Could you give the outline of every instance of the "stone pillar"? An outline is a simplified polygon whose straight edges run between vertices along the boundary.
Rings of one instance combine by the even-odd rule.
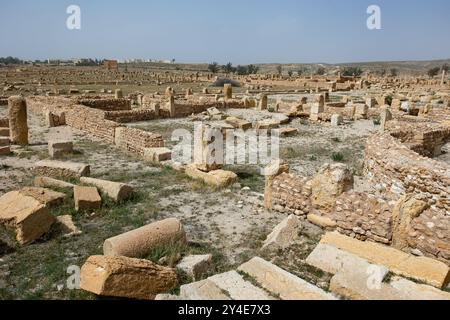
[[[28,136],[27,113],[27,108],[26,101],[23,97],[19,96],[13,96],[8,99],[9,113],[9,119],[10,135],[11,143],[21,145],[23,146],[28,145]]]
[[[200,127],[196,127],[194,137],[195,141],[194,150],[194,163],[196,168],[204,172],[208,172],[216,170],[221,169],[223,165],[223,144],[223,139],[221,130],[217,128],[213,128],[208,125],[201,125]],[[220,141],[219,137],[222,137],[222,141]]]
[[[169,102],[167,104],[167,108],[169,111],[170,117],[173,118],[175,117],[175,98],[172,94],[170,97],[169,95]]]
[[[259,102],[258,109],[259,110],[266,110],[268,106],[268,99],[267,95],[263,94],[262,96],[261,94],[261,98]]]
[[[225,99],[232,99],[232,85],[230,84],[224,84],[224,93]]]
[[[386,130],[386,123],[391,120],[393,119],[392,114],[388,108],[387,106],[383,106],[381,110],[380,116],[381,120],[381,124],[380,131],[383,132]]]
[[[278,160],[273,160],[264,170],[265,181],[264,198],[264,207],[269,210],[272,209],[272,185],[275,178],[279,175],[283,173],[289,173],[289,165],[279,158]]]
[[[121,89],[116,89],[115,92],[115,98],[118,99],[122,99],[123,97],[123,93]]]
[[[446,71],[444,70],[442,71],[441,86],[443,86],[445,82]]]

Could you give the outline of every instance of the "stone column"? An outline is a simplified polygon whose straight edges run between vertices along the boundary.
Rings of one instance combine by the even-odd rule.
[[[230,84],[225,84],[224,87],[224,93],[225,99],[232,99],[232,85]]]
[[[259,100],[258,110],[266,110],[268,106],[268,99],[267,95],[263,94],[261,96],[260,102]]]
[[[13,96],[8,99],[9,113],[9,117],[10,135],[11,143],[21,145],[23,146],[28,145],[28,136],[27,113],[27,108],[26,101],[23,97],[19,96]]]
[[[176,117],[175,116],[175,98],[172,94],[169,98],[169,101],[167,105],[167,109],[169,110],[170,116],[172,118]]]

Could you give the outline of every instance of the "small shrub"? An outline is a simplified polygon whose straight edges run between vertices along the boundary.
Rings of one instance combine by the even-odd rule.
[[[379,118],[375,118],[373,119],[373,123],[375,126],[379,126],[381,123],[381,119]]]
[[[268,112],[270,112],[272,113],[276,111],[275,110],[273,107],[268,107],[267,111],[268,109]]]
[[[331,157],[334,162],[343,162],[344,160],[344,155],[342,153],[338,152],[333,152]]]

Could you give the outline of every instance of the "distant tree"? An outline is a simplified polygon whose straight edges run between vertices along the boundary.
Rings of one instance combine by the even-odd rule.
[[[343,76],[350,77],[354,76],[358,77],[362,75],[363,71],[361,68],[357,67],[346,67],[342,73]]]
[[[14,57],[9,56],[4,58],[2,57],[0,57],[0,63],[7,65],[12,64],[22,64],[25,62],[19,59]]]
[[[289,77],[292,77],[293,73],[292,69],[291,71],[290,69],[288,72]]]
[[[316,71],[316,75],[324,75],[326,71],[324,67],[319,67]]]
[[[398,75],[398,70],[396,68],[392,68],[391,67],[390,72],[391,77],[397,77]]]
[[[439,74],[439,72],[441,68],[437,67],[436,67],[429,69],[427,72],[428,76],[431,78],[432,78]]]
[[[450,68],[450,67],[446,62],[442,67],[441,69],[447,73],[449,72]]]
[[[300,76],[306,71],[305,68],[299,68],[297,71],[297,75]]]
[[[248,68],[249,67],[245,66],[238,65],[236,69],[236,73],[239,75],[247,75],[248,73]]]
[[[251,64],[247,66],[248,75],[249,74],[257,74],[259,70],[259,67]]]
[[[387,72],[386,69],[383,69],[379,71],[380,76],[383,77],[385,76]]]
[[[277,71],[279,75],[282,75],[283,69],[282,65],[278,65],[276,68]]]
[[[235,71],[235,69],[230,61],[229,63],[226,63],[228,64],[222,66],[222,70],[226,73],[231,73]]]
[[[215,74],[216,73],[219,71],[219,66],[217,62],[213,62],[208,65],[208,69],[210,72]]]

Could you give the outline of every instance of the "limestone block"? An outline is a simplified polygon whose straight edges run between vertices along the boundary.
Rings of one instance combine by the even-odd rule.
[[[3,155],[9,155],[11,152],[10,146],[2,146],[4,147],[0,147],[0,156]]]
[[[48,146],[49,156],[52,158],[59,158],[65,155],[73,153],[73,143],[74,142],[70,141],[51,140],[48,142]]]
[[[218,274],[207,279],[213,283],[222,290],[228,293],[231,299],[236,300],[275,300],[268,293],[252,284],[244,279],[240,274],[235,271],[225,272],[227,273]]]
[[[79,178],[85,176],[89,176],[90,172],[90,166],[82,163],[67,162],[63,161],[49,160],[43,160],[36,163],[34,167],[34,170],[36,174],[44,176],[56,177]]]
[[[302,228],[300,220],[294,215],[290,215],[274,228],[274,229],[267,237],[263,244],[262,249],[274,250],[275,249],[284,249],[290,246],[294,242],[299,239],[299,234]]]
[[[337,225],[336,221],[335,221],[330,218],[325,216],[322,216],[315,214],[312,213],[307,215],[307,219],[312,223],[323,228],[328,229],[334,229]]]
[[[0,223],[14,230],[16,234],[17,241],[22,245],[31,243],[39,238],[44,234],[49,231],[51,225],[55,222],[55,218],[50,214],[46,206],[32,197],[26,196],[17,191],[13,191],[3,195],[0,199]]]
[[[331,125],[334,126],[338,126],[342,124],[343,122],[343,117],[339,114],[333,114],[331,118]]]
[[[247,130],[252,128],[252,123],[245,120],[234,117],[228,117],[225,121],[232,126],[237,129]]]
[[[99,209],[101,206],[101,198],[96,187],[74,186],[74,193],[75,209],[78,211],[82,211]]]
[[[261,287],[278,296],[283,300],[337,300],[334,296],[290,273],[280,268],[273,264],[258,257],[256,257],[240,266],[238,270],[247,274],[257,281]]]
[[[157,294],[168,292],[176,286],[177,282],[177,277],[175,272],[171,269],[157,265],[147,260],[143,260],[124,257],[98,256],[90,256],[81,269],[81,289],[103,296],[150,300],[154,299]]]
[[[206,274],[207,274],[210,269],[212,265],[212,254],[207,254],[205,255],[192,255],[184,257],[181,261],[176,267],[177,268],[184,271],[189,276],[196,281],[202,278]]]
[[[180,299],[185,300],[231,300],[215,283],[207,279],[202,281],[192,283],[185,285],[180,286]]]
[[[320,244],[327,244],[357,255],[367,260],[372,263],[385,266],[396,274],[420,281],[439,288],[445,287],[448,283],[450,279],[450,269],[445,263],[426,257],[416,257],[403,252],[394,248],[385,246],[377,243],[366,241],[360,241],[340,234],[335,232],[325,234],[322,238]]]
[[[61,204],[64,201],[65,195],[64,193],[54,191],[49,189],[37,187],[25,187],[19,191],[22,195],[32,197],[41,203],[48,207],[49,207]]]
[[[161,148],[145,148],[144,151],[144,159],[154,162],[160,162],[164,161],[171,160],[171,157],[172,153],[170,149],[163,147],[159,147]]]
[[[107,195],[110,198],[116,202],[120,202],[129,199],[133,195],[134,191],[132,187],[127,184],[98,179],[86,177],[81,177],[80,180],[82,183],[94,186],[98,188],[102,193]]]
[[[67,182],[47,177],[37,176],[34,180],[34,184],[36,187],[49,188],[72,188],[76,185]]]
[[[0,130],[0,137],[8,137],[9,139],[10,135],[10,129],[6,127],[1,127]]]
[[[26,101],[23,97],[19,96],[13,96],[8,99],[9,113],[9,120],[10,136],[12,144],[24,145],[28,145],[28,135],[27,112],[27,108]]]
[[[209,185],[214,186],[218,188],[222,188],[230,185],[234,183],[237,179],[237,175],[231,171],[219,170],[215,170],[208,172],[204,172],[200,170],[194,165],[188,165],[185,169],[185,174],[194,179],[200,180]]]
[[[103,247],[104,255],[113,256],[124,256],[136,258],[145,257],[154,249],[175,243],[186,243],[186,234],[179,220],[172,218],[156,222],[105,240]]]
[[[74,223],[71,215],[63,215],[65,216],[60,216],[56,217],[56,225],[61,231],[64,235],[64,237],[70,237],[74,236],[79,235],[82,233],[77,227]]]

